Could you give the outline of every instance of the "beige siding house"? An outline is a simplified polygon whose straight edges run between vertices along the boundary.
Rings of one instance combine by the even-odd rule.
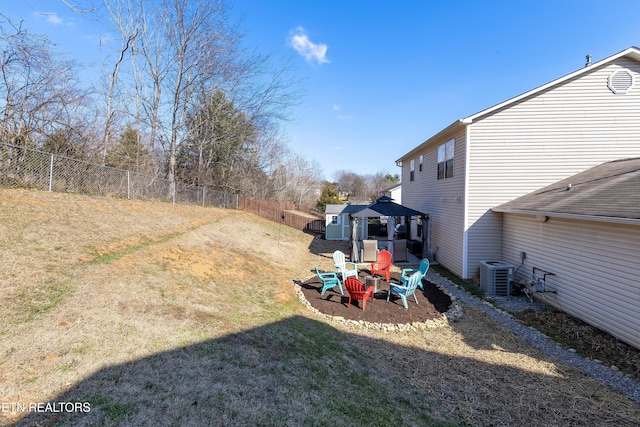
[[[382,191],[382,195],[385,196],[390,197],[394,202],[398,204],[402,204],[402,187],[401,183],[398,183]]]
[[[533,267],[552,273],[547,277],[545,287],[533,295],[548,303],[608,332],[626,342],[640,349],[640,206],[640,157],[605,163],[499,206],[492,210],[503,215],[503,259],[517,266],[516,280],[523,282],[531,280]],[[520,252],[525,252],[524,260],[520,258]]]
[[[431,247],[437,261],[464,279],[478,275],[481,260],[511,259],[520,249],[503,247],[503,215],[491,209],[535,190],[607,161],[637,156],[640,152],[640,49],[632,47],[516,97],[454,122],[398,159],[402,167],[403,205],[431,214]]]

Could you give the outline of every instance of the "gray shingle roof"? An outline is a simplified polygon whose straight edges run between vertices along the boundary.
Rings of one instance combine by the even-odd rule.
[[[620,218],[625,219],[640,219],[640,158],[633,158],[607,162],[496,207],[494,211],[551,215],[556,214],[585,216],[606,219]]]

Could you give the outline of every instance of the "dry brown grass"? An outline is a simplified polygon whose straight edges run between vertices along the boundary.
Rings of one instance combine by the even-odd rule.
[[[90,402],[91,413],[26,415],[16,411],[2,411],[0,423],[67,425],[415,425],[636,425],[640,415],[639,405],[539,353],[499,325],[472,309],[450,328],[395,335],[361,329],[350,329],[310,314],[295,297],[292,282],[309,276],[314,262],[328,270],[335,245],[242,212],[0,188],[0,337],[0,401],[26,403],[56,400]]]

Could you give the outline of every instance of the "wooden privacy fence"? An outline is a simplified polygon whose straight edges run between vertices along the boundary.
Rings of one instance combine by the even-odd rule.
[[[272,221],[281,223],[290,227],[303,231],[316,234],[320,234],[325,232],[325,224],[324,219],[320,218],[316,215],[298,210],[293,203],[280,202],[267,200],[261,200],[243,197],[238,197],[238,210],[245,210]]]

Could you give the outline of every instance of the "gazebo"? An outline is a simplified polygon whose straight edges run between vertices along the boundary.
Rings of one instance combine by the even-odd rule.
[[[422,239],[422,257],[426,257],[430,258],[431,253],[430,246],[430,234],[429,215],[396,203],[389,196],[382,196],[376,200],[373,204],[366,206],[349,213],[351,233],[351,260],[355,262],[359,262],[359,254],[357,238],[357,218],[386,217],[392,218],[397,217],[405,217],[405,224],[409,225],[411,216],[419,218],[423,226]],[[393,241],[393,219],[392,223],[388,225],[388,239]]]

